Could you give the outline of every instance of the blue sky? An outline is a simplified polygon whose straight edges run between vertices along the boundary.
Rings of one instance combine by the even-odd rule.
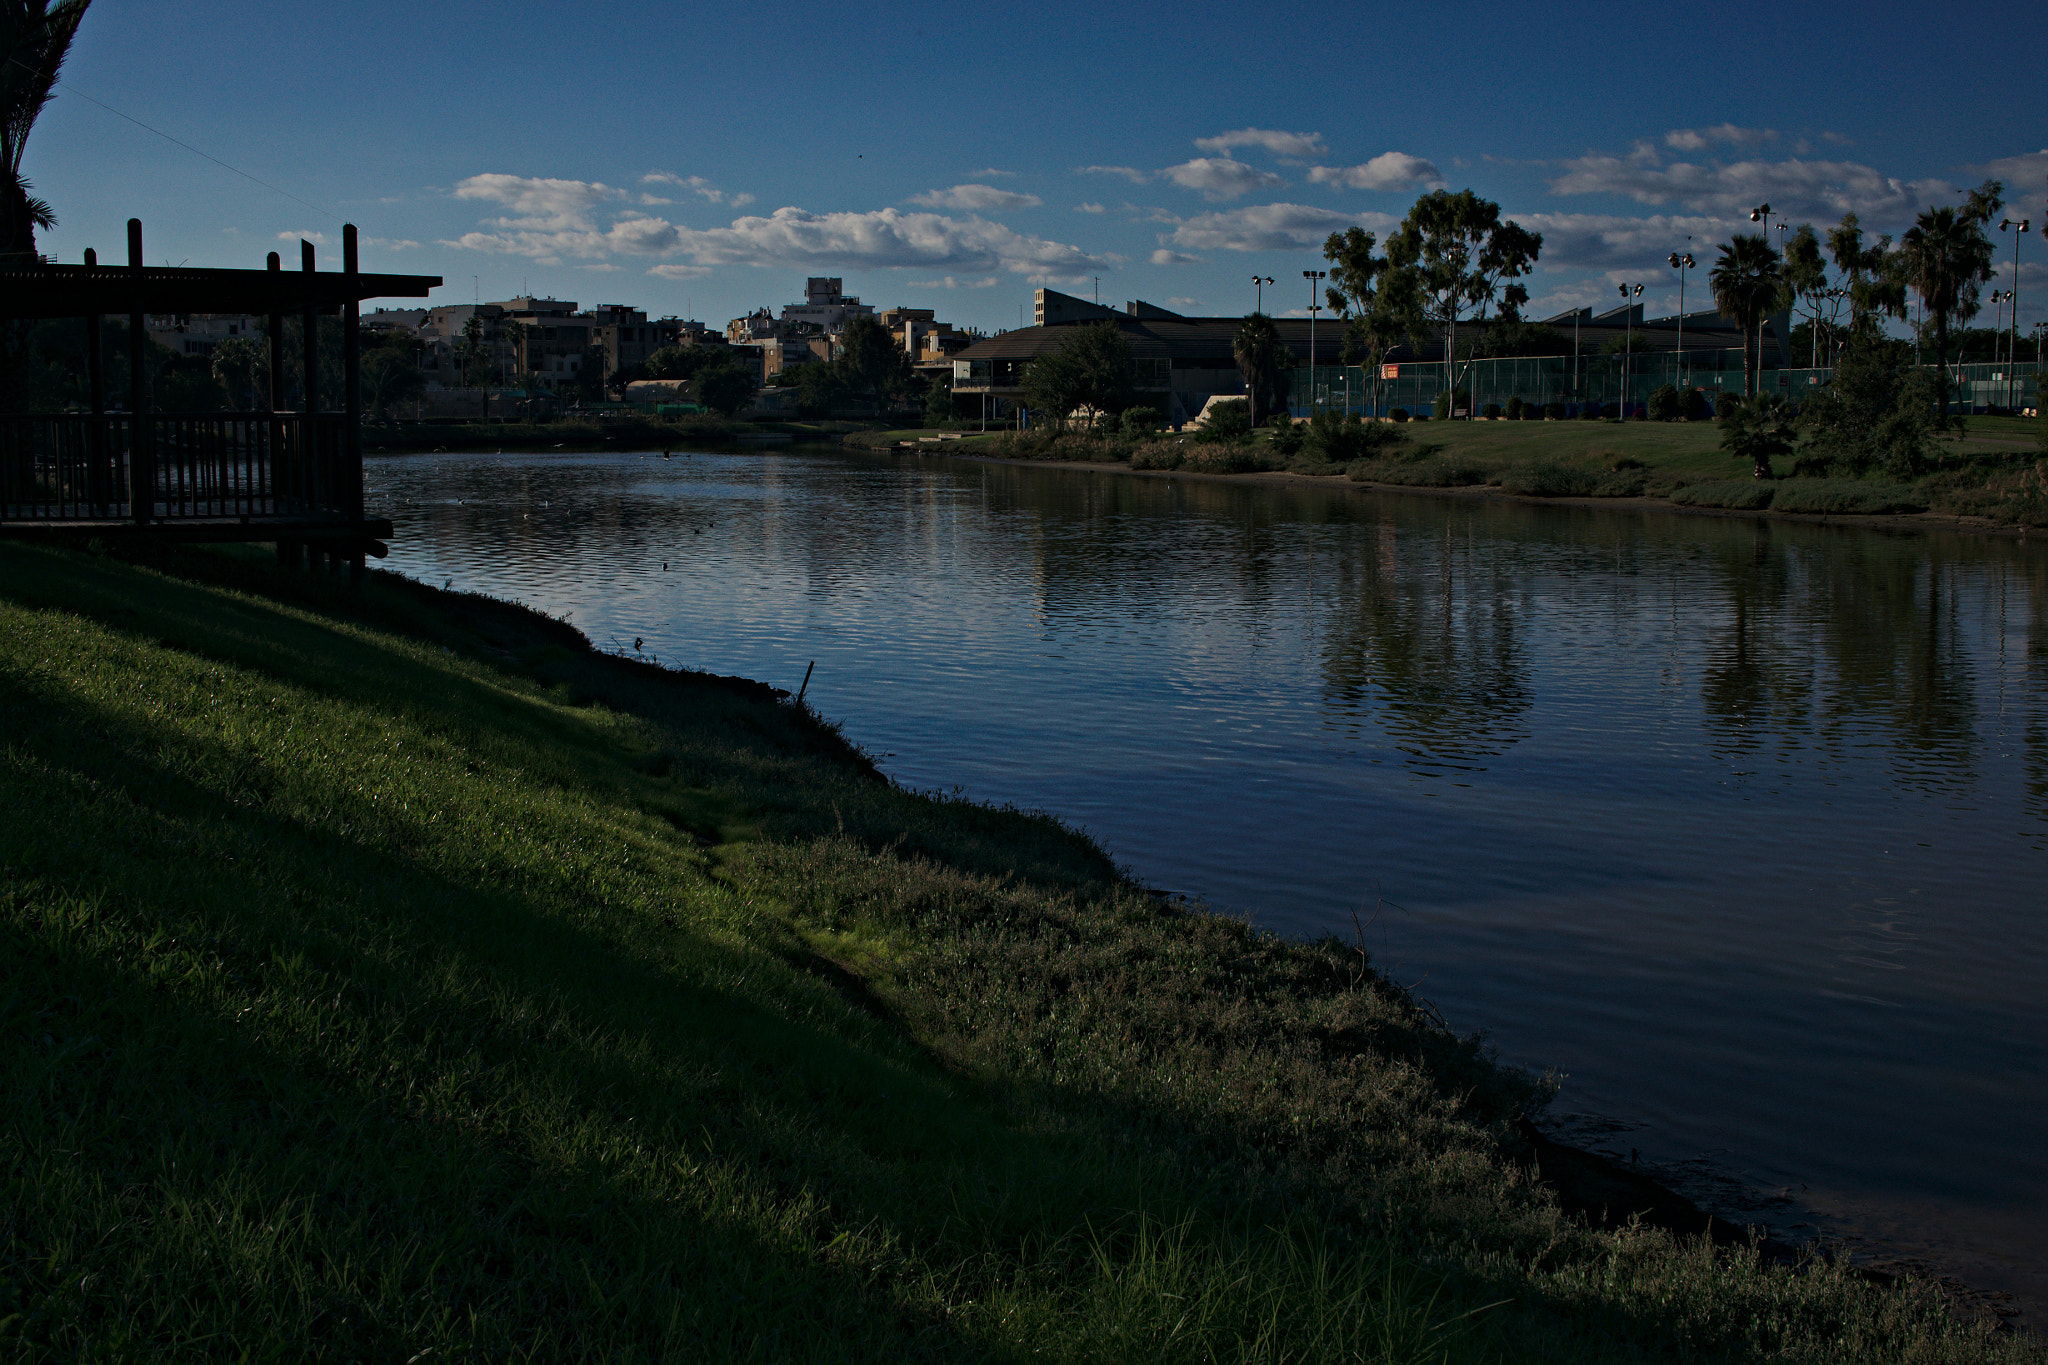
[[[444,275],[437,302],[544,292],[583,303],[624,302],[712,322],[799,297],[806,274],[840,275],[866,302],[938,307],[941,318],[990,329],[1015,326],[1035,284],[1204,312],[1247,312],[1254,274],[1276,277],[1269,312],[1302,305],[1323,237],[1350,222],[1383,229],[1429,186],[1472,187],[1545,236],[1532,312],[1618,302],[1617,282],[1642,280],[1653,312],[1678,303],[1666,253],[1690,244],[1703,263],[1757,202],[1820,225],[1853,208],[1871,229],[1898,231],[1916,211],[1996,172],[2037,229],[2021,248],[2022,326],[2048,317],[2047,7],[1986,4],[1941,19],[1905,5],[1431,5],[1368,10],[1360,5],[696,6],[649,3],[158,3],[94,0],[52,105],[30,142],[25,171],[62,220],[43,247],[73,261],[87,245],[118,258],[127,216],[143,218],[150,260],[249,266],[307,233],[337,254],[342,219],[360,224],[366,268]],[[268,184],[256,185],[88,101],[88,95]],[[2002,285],[2010,285],[2011,235],[1999,236]]]

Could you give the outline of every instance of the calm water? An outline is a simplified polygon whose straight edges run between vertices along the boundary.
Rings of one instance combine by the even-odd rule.
[[[795,686],[815,658],[810,695],[900,781],[1056,811],[1087,828],[1144,879],[1292,933],[1354,932],[1354,911],[1380,964],[1514,1061],[1563,1075],[1556,1115],[1581,1141],[1656,1165],[1692,1193],[1794,1232],[1817,1225],[1876,1251],[1919,1256],[2048,1310],[2048,550],[2016,543],[1699,518],[1235,485],[837,453],[432,457],[371,461],[372,502],[399,525],[391,566],[567,614],[601,647],[644,645],[665,661]]]

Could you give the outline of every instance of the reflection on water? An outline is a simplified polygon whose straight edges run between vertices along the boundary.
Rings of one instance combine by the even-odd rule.
[[[1087,826],[1142,877],[1296,933],[1351,932],[1353,911],[1376,908],[1368,933],[1381,964],[1518,1061],[1566,1074],[1559,1110],[1616,1150],[1793,1197],[1757,1210],[1930,1254],[2047,1310],[2048,934],[2039,909],[2048,855],[2048,558],[2027,544],[1653,513],[1543,507],[820,453],[412,458],[372,461],[373,498],[399,525],[395,567],[566,613],[603,647],[642,639],[662,660],[792,684],[817,660],[810,696],[905,782],[1054,810]]]

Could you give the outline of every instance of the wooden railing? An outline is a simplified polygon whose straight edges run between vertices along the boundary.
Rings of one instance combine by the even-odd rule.
[[[40,522],[361,519],[361,466],[349,449],[341,414],[265,413],[151,413],[139,421],[127,415],[56,415],[0,416],[0,520]]]

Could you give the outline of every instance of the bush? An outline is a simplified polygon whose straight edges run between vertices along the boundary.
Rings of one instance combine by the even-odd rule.
[[[1162,441],[1144,444],[1133,451],[1130,461],[1131,467],[1136,470],[1169,470],[1181,468],[1185,461],[1185,453],[1179,443],[1174,441]]]
[[[1618,470],[1599,480],[1591,490],[1591,497],[1632,497],[1645,495],[1647,488],[1647,476],[1640,467]]]
[[[1195,472],[1229,474],[1256,472],[1281,467],[1278,463],[1249,445],[1229,445],[1217,443],[1188,449],[1182,468]]]
[[[1302,449],[1305,441],[1303,425],[1287,418],[1278,418],[1270,428],[1269,447],[1274,452],[1283,455],[1297,455]]]
[[[1921,512],[1928,508],[1928,499],[1907,488],[1895,485],[1843,479],[1794,479],[1781,482],[1771,506],[1775,511],[1817,514],[1872,514]]]
[[[1621,410],[1618,403],[1605,403],[1600,406],[1599,414],[1602,419],[1617,420],[1621,417]]]
[[[1410,412],[1403,407],[1393,407],[1388,414],[1391,421],[1397,423],[1407,423],[1410,419]]]
[[[1710,407],[1704,392],[1697,388],[1688,388],[1681,397],[1681,414],[1686,420],[1695,422],[1705,420],[1710,414]]]
[[[1743,510],[1760,510],[1771,506],[1778,486],[1774,483],[1751,480],[1720,480],[1690,485],[1673,491],[1672,501],[1680,505]]]
[[[1499,420],[1503,414],[1501,404],[1490,402],[1483,406],[1481,413],[1482,418],[1489,420]]]
[[[1210,443],[1237,443],[1248,440],[1253,429],[1249,403],[1241,398],[1212,404],[1208,407],[1206,420],[1197,434],[1197,439]]]
[[[1543,405],[1542,416],[1547,420],[1564,420],[1567,415],[1566,405],[1560,401],[1552,401]]]
[[[1500,484],[1504,491],[1523,496],[1546,497],[1586,496],[1592,493],[1599,482],[1598,476],[1588,471],[1576,470],[1545,462],[1508,469],[1503,476]]]
[[[1522,420],[1526,412],[1526,406],[1523,399],[1518,395],[1510,398],[1501,413],[1509,420]]]
[[[1120,426],[1123,433],[1131,437],[1142,437],[1158,431],[1165,425],[1164,418],[1157,408],[1146,406],[1127,408],[1120,417]]]
[[[1471,404],[1470,390],[1460,389],[1454,393],[1450,390],[1440,390],[1433,401],[1432,414],[1438,419],[1447,419],[1452,416],[1454,407],[1469,411]]]
[[[1652,420],[1667,422],[1675,421],[1681,414],[1681,401],[1677,389],[1670,384],[1660,386],[1651,393],[1646,404],[1647,415]]]
[[[1601,407],[1597,402],[1587,401],[1581,404],[1578,415],[1581,420],[1598,420],[1601,415]]]
[[[1716,419],[1724,419],[1740,407],[1742,400],[1740,395],[1724,389],[1717,392],[1713,402],[1713,414]]]
[[[1307,425],[1307,442],[1311,449],[1324,460],[1333,463],[1347,463],[1355,459],[1379,457],[1405,445],[1408,440],[1406,433],[1391,424],[1363,420],[1354,415],[1333,413],[1326,410],[1316,414]]]
[[[1359,461],[1346,472],[1354,482],[1375,482],[1407,487],[1462,487],[1484,484],[1490,473],[1484,466],[1462,459],[1445,460],[1432,455],[1417,461]]]
[[[1937,380],[1913,365],[1907,345],[1883,339],[1863,339],[1847,347],[1828,384],[1808,397],[1800,421],[1802,439],[1794,472],[1803,475],[1860,475],[1874,466],[1894,481],[1914,478],[1925,472],[1930,464]]]

